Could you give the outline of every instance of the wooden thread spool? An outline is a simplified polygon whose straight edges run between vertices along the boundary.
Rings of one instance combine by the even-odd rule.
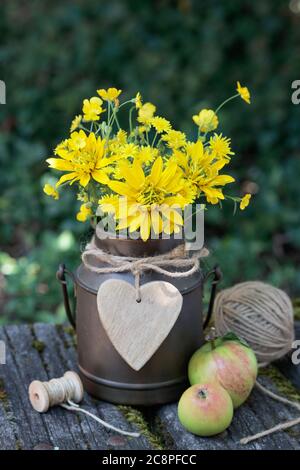
[[[71,371],[67,371],[62,378],[54,378],[47,382],[43,382],[36,380],[31,383],[29,387],[29,397],[32,405],[35,410],[41,413],[47,412],[50,407],[70,402],[78,403],[82,401],[84,392],[81,380],[77,373]]]
[[[29,385],[29,399],[34,409],[40,413],[44,413],[57,404],[67,410],[83,413],[96,421],[105,427],[121,434],[132,437],[138,437],[141,435],[136,432],[129,432],[118,428],[104,421],[97,416],[87,410],[80,408],[81,407],[77,404],[82,401],[84,393],[83,385],[78,374],[72,371],[67,371],[62,378],[54,378],[47,382],[43,382],[35,380]]]

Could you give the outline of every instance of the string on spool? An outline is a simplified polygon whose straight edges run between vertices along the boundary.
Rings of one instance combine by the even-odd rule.
[[[271,285],[258,281],[250,281],[235,285],[218,293],[215,301],[214,310],[215,327],[218,335],[223,335],[230,330],[245,340],[254,351],[258,360],[259,367],[263,367],[275,360],[282,358],[291,350],[294,339],[294,318],[291,300],[285,292]],[[240,444],[246,444],[265,436],[291,427],[300,424],[300,417],[292,420],[278,424],[271,428],[241,439]],[[289,400],[272,392],[256,381],[256,387],[264,394],[275,400],[286,404],[300,411],[300,404]]]
[[[47,412],[52,407],[57,405],[70,411],[80,412],[87,415],[105,427],[121,434],[132,437],[139,437],[140,433],[124,431],[104,421],[92,413],[82,408],[78,404],[83,400],[84,390],[80,377],[74,371],[67,371],[63,377],[51,379],[49,382],[43,382],[36,380],[31,383],[29,387],[29,398],[32,405],[35,410],[41,413]]]

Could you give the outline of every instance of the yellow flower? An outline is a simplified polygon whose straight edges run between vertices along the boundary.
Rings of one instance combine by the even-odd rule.
[[[99,198],[98,204],[100,205],[101,209],[104,213],[110,213],[115,214],[119,205],[120,200],[120,196],[118,195],[104,195],[100,200]]]
[[[139,91],[136,95],[135,100],[136,109],[140,109],[142,106],[142,98],[140,93]]]
[[[150,163],[158,157],[159,153],[159,152],[157,148],[153,148],[150,146],[141,146],[135,156],[135,160],[141,162],[139,163],[148,164]]]
[[[87,121],[98,121],[100,117],[101,116],[99,115],[105,111],[102,107],[103,102],[100,98],[96,97],[92,97],[90,100],[86,99],[83,102],[83,106],[82,110],[84,114],[84,120]]]
[[[97,90],[97,92],[102,99],[106,101],[115,101],[121,93],[122,91],[115,88],[108,88],[107,90],[103,89],[101,89]]]
[[[183,171],[184,176],[196,191],[198,196],[204,194],[208,202],[216,204],[220,200],[224,199],[224,196],[220,187],[225,185],[234,181],[234,178],[229,175],[219,175],[219,171],[226,165],[226,159],[215,161],[214,156],[206,152],[201,141],[199,140],[195,143],[188,143],[186,146],[185,152],[178,152],[174,157]]]
[[[230,159],[230,155],[234,155],[234,152],[231,151],[231,139],[222,136],[222,133],[218,135],[215,132],[214,136],[210,137],[209,143],[209,147],[211,151],[213,156],[217,159],[223,159],[223,158],[229,161]]]
[[[247,87],[243,87],[241,86],[239,80],[237,83],[237,89],[236,89],[239,94],[243,100],[249,104],[250,104],[250,93]]]
[[[139,229],[141,238],[145,241],[149,238],[151,227],[157,235],[166,229],[167,233],[175,231],[183,224],[182,216],[178,210],[191,201],[186,200],[179,193],[183,186],[183,183],[181,175],[176,164],[168,162],[164,167],[162,158],[158,157],[153,164],[150,173],[145,174],[141,164],[136,161],[130,166],[126,165],[122,165],[122,179],[125,181],[109,181],[108,186],[116,193],[121,196],[116,200],[113,196],[109,201],[105,198],[99,201],[101,208],[108,209],[115,216],[118,221],[118,230],[129,228],[130,233]],[[113,206],[109,209],[108,202]]]
[[[76,216],[77,220],[81,222],[85,222],[92,214],[92,210],[91,209],[88,205],[84,204],[82,204],[79,211]]]
[[[137,155],[139,148],[136,144],[132,143],[125,143],[120,146],[118,150],[119,153],[123,158],[134,157]]]
[[[138,122],[143,123],[141,124],[149,125],[153,117],[156,110],[156,106],[149,102],[147,102],[139,108],[138,115],[138,119],[137,117]]]
[[[82,130],[81,130],[78,132],[76,131],[72,133],[70,139],[68,139],[68,146],[70,150],[76,151],[81,150],[86,146],[87,138],[87,137],[84,131]]]
[[[58,198],[59,200],[59,194],[57,190],[51,185],[47,183],[44,186],[43,190],[45,194],[52,197],[57,200]]]
[[[150,123],[155,129],[158,134],[171,130],[171,126],[170,122],[166,119],[162,117],[156,116],[151,119]]]
[[[241,200],[240,203],[240,209],[243,210],[248,206],[251,198],[251,194],[245,194]]]
[[[199,128],[201,132],[209,132],[215,130],[218,126],[218,122],[219,124],[218,118],[214,111],[210,109],[202,109],[198,114],[193,116],[193,120],[195,123]]]
[[[117,132],[116,137],[116,139],[119,144],[123,144],[127,143],[127,132],[125,130],[121,129]]]
[[[76,115],[71,124],[70,131],[72,132],[76,130],[79,126],[82,120],[82,115]]]
[[[116,157],[106,157],[105,146],[105,141],[98,137],[97,138],[93,132],[87,136],[81,129],[80,133],[85,136],[85,146],[81,147],[74,151],[72,139],[63,142],[63,146],[59,149],[58,153],[61,158],[49,158],[47,161],[50,167],[61,171],[65,171],[69,172],[61,177],[56,186],[58,186],[67,181],[71,184],[79,180],[80,185],[84,187],[88,184],[91,178],[100,183],[106,184],[108,180],[107,174],[111,171],[110,165],[116,160]]]
[[[115,137],[114,137],[108,141],[110,151],[115,154],[119,153],[119,151],[122,146],[127,144],[127,132],[121,129],[117,132],[117,133]]]
[[[168,147],[169,147],[175,150],[185,146],[186,142],[186,136],[183,132],[174,130],[170,130],[161,138],[167,143]]]

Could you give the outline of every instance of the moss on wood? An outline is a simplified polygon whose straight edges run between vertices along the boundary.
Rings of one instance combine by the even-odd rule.
[[[300,393],[288,379],[275,367],[275,366],[271,365],[261,369],[260,368],[259,375],[264,376],[270,378],[277,388],[279,392],[287,398],[293,400],[300,402]]]
[[[35,339],[32,342],[32,347],[38,351],[40,353],[42,353],[44,351],[45,347],[45,343],[39,340]]]
[[[164,445],[163,440],[160,435],[154,434],[151,430],[149,425],[142,412],[138,409],[134,407],[122,405],[119,405],[118,408],[126,418],[128,422],[135,424],[142,435],[147,438],[148,441],[154,449],[160,450],[164,449]]]
[[[5,389],[4,379],[0,378],[0,404],[2,404],[5,412],[8,412],[9,410],[9,406],[8,395]]]
[[[294,316],[296,320],[300,320],[300,298],[297,298],[293,299]]]
[[[23,450],[22,444],[21,441],[17,439],[15,445],[15,450]]]
[[[59,324],[55,326],[58,333],[60,337],[63,342],[65,349],[70,349],[68,348],[72,347],[76,348],[77,344],[77,338],[76,333],[73,327],[71,326],[65,326]],[[66,334],[67,334],[69,338],[66,338]]]
[[[0,378],[0,401],[7,402],[7,392],[5,390],[4,386],[4,382],[2,378]]]

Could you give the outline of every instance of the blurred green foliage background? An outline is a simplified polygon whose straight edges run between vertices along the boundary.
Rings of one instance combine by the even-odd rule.
[[[59,286],[55,278],[58,263],[64,261],[72,270],[79,263],[81,243],[87,239],[89,227],[74,221],[78,205],[71,191],[67,191],[58,203],[43,195],[42,188],[49,175],[45,158],[51,155],[52,149],[68,132],[71,119],[80,112],[83,98],[93,96],[98,87],[116,86],[125,90],[125,97],[134,96],[139,89],[145,99],[155,103],[159,114],[165,115],[176,126],[191,134],[195,130],[190,116],[204,107],[214,107],[233,93],[238,79],[252,91],[251,107],[238,99],[221,111],[221,127],[224,134],[230,136],[236,156],[232,159],[233,171],[239,182],[231,194],[255,193],[248,211],[234,213],[230,203],[210,208],[206,215],[206,242],[212,253],[209,265],[219,262],[224,273],[223,287],[242,280],[262,279],[284,288],[295,297],[300,294],[300,233],[299,216],[300,194],[299,184],[300,168],[300,106],[291,104],[291,82],[299,77],[300,15],[300,0],[266,0],[255,2],[251,0],[197,0],[64,0],[2,0],[0,21],[1,41],[0,51],[1,75],[7,86],[7,105],[0,105],[0,189],[0,233],[1,241],[0,264],[0,322],[37,321],[63,321],[64,317]]]

